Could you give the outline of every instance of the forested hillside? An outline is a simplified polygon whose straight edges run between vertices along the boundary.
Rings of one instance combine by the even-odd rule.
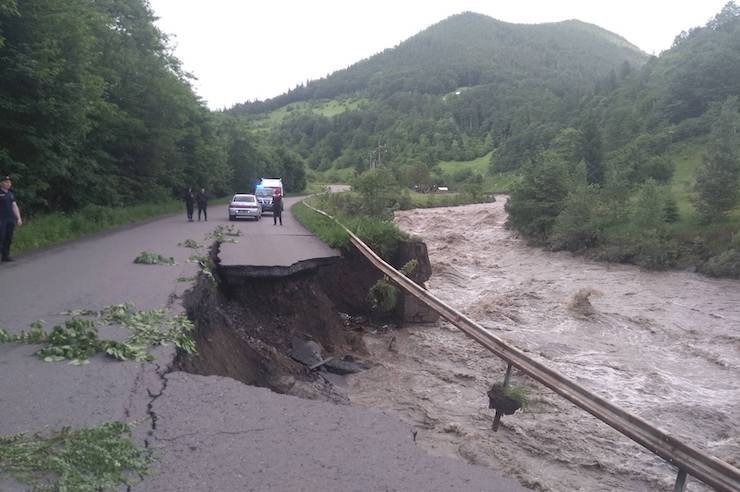
[[[482,156],[499,146],[507,167],[516,167],[515,160],[535,149],[525,148],[521,135],[548,122],[567,122],[584,97],[596,89],[607,90],[646,62],[647,56],[623,39],[600,28],[577,21],[535,25],[508,24],[479,14],[463,13],[446,19],[393,48],[320,80],[315,81],[268,101],[237,105],[230,111],[270,129],[275,137],[300,153],[314,170],[351,167],[362,171],[375,160],[401,167],[414,160],[433,168],[438,160],[467,160]],[[330,97],[348,110],[330,116],[310,109]],[[284,113],[278,121],[268,113],[279,110]]]
[[[614,86],[608,93],[587,96],[570,125],[559,129],[537,157],[524,163],[523,180],[514,190],[508,207],[511,224],[528,237],[556,249],[583,250],[603,259],[633,262],[652,267],[697,266],[708,274],[740,276],[740,212],[739,206],[740,146],[738,97],[740,93],[740,8],[732,1],[706,25],[678,35],[672,48]]]
[[[302,161],[282,147],[269,145],[252,136],[246,126],[228,115],[210,112],[191,90],[188,77],[172,55],[165,36],[154,26],[153,14],[144,0],[32,0],[26,1],[0,0],[0,173],[13,175],[18,199],[27,215],[47,211],[71,211],[88,205],[119,206],[159,200],[164,196],[177,196],[187,186],[207,188],[214,195],[249,189],[255,177],[265,173],[282,175],[289,189],[303,189],[305,182]]]

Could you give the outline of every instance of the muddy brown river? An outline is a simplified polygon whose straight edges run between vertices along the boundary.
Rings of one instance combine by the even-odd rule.
[[[399,227],[427,242],[434,273],[427,286],[434,295],[464,313],[507,342],[601,396],[656,425],[672,435],[740,468],[740,281],[711,279],[689,272],[648,272],[632,266],[593,262],[564,252],[554,253],[530,247],[505,228],[504,196],[495,203],[409,211],[396,214]],[[502,381],[506,365],[445,321],[434,324],[413,326],[397,331],[367,335],[366,342],[378,366],[350,378],[350,397],[353,404],[392,410],[417,428],[417,443],[434,454],[454,457],[500,470],[534,490],[672,490],[676,469],[572,404],[515,370],[511,382],[529,386],[529,404],[525,411],[503,418],[499,432],[491,432],[492,413],[485,393],[493,383]],[[690,478],[687,490],[709,489]]]

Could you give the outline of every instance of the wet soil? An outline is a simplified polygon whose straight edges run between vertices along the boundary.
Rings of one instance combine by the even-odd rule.
[[[635,267],[594,262],[566,253],[555,253],[532,248],[505,227],[504,196],[495,203],[402,212],[395,217],[401,228],[421,238],[428,246],[433,272],[427,288],[436,296],[466,314],[503,339],[603,397],[686,441],[736,466],[740,466],[740,281],[711,279],[685,272],[648,272]],[[491,432],[493,413],[488,407],[487,390],[504,379],[505,365],[445,321],[365,336],[366,349],[376,365],[368,371],[351,376],[349,394],[352,404],[395,411],[418,429],[417,442],[436,455],[451,456],[499,469],[535,490],[672,490],[676,470],[617,432],[515,370],[511,382],[530,386],[529,407],[503,419],[498,433]],[[708,489],[690,478],[688,491]]]
[[[372,311],[368,299],[369,288],[383,275],[358,252],[322,262],[308,262],[287,267],[253,268],[219,268],[217,246],[211,254],[215,264],[215,283],[202,274],[184,297],[184,306],[195,327],[194,337],[199,351],[196,355],[178,354],[176,369],[202,375],[217,375],[233,378],[246,384],[269,388],[277,392],[310,399],[319,399],[345,404],[349,403],[345,390],[336,378],[328,375],[328,371],[344,373],[366,366],[363,362],[368,356],[363,337],[367,331],[387,330],[388,323],[398,312],[380,316]],[[403,244],[393,262],[399,266],[422,253],[420,264],[414,276],[422,283],[431,273],[425,247],[412,241]],[[306,360],[305,353],[321,346],[317,361],[331,359],[327,365],[313,364]]]

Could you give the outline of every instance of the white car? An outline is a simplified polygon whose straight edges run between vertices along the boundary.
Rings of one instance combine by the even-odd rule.
[[[262,207],[253,194],[235,194],[229,205],[228,214],[229,212],[229,220],[232,221],[238,218],[251,218],[258,221],[262,215]]]

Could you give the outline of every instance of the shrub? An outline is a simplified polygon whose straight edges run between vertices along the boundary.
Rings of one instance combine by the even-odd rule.
[[[551,243],[555,249],[563,249],[574,251],[597,246],[602,240],[607,219],[607,215],[599,188],[594,186],[580,187],[580,188],[568,194],[563,209],[555,220],[550,238]]]
[[[345,225],[351,230],[364,242],[374,250],[378,255],[387,260],[393,256],[397,249],[399,243],[403,236],[401,232],[394,223],[370,217],[360,217],[358,218],[346,219]]]
[[[734,248],[723,252],[711,258],[699,268],[701,272],[711,276],[720,277],[727,277],[740,278],[740,249],[734,249]]]
[[[368,295],[368,300],[373,310],[382,313],[387,313],[394,309],[398,300],[398,288],[390,282],[389,278],[385,277],[376,282],[370,289]]]
[[[565,173],[561,162],[551,160],[529,166],[526,170],[523,178],[514,188],[505,208],[509,215],[507,223],[526,236],[538,240],[545,240],[550,234],[556,219],[562,210],[568,192],[565,181]]]
[[[529,405],[529,395],[530,391],[527,386],[523,385],[512,384],[504,387],[504,394],[509,397],[519,402],[523,410]]]

